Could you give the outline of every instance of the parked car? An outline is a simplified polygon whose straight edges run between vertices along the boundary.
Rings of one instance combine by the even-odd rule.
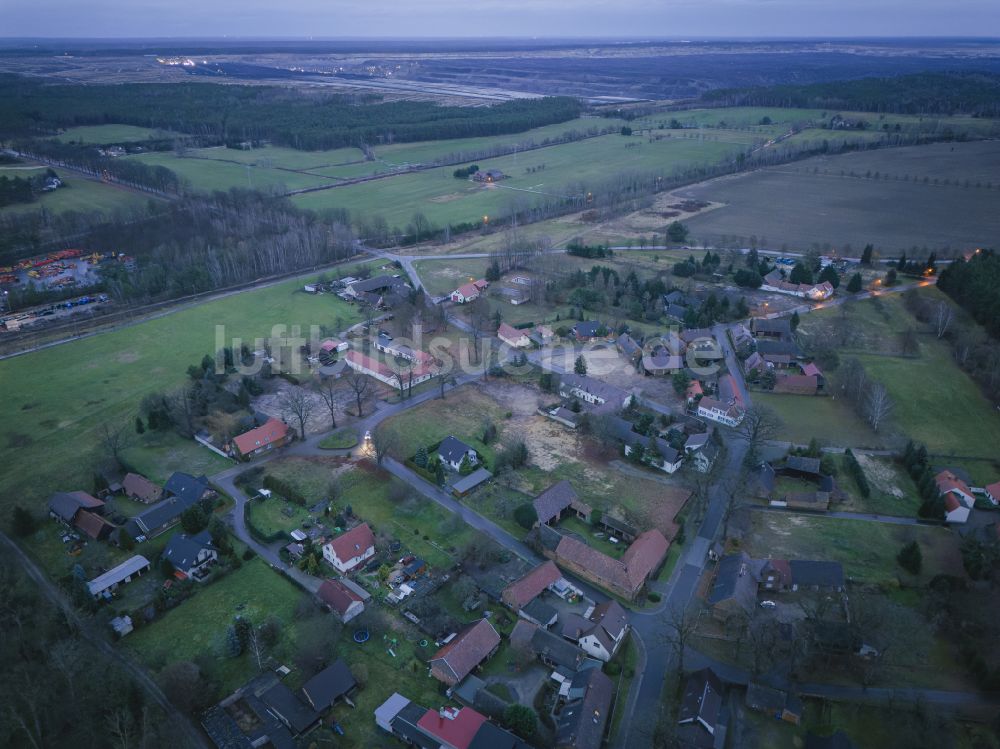
[[[769,600],[765,600],[760,602],[760,607],[766,609],[776,609],[776,602]]]

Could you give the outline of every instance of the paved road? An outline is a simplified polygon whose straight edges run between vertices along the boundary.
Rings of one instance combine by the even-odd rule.
[[[911,517],[889,516],[876,514],[848,512],[813,512],[760,505],[744,505],[755,511],[791,514],[824,518],[843,519],[890,524],[899,525],[921,525],[942,526],[940,522],[928,521]]]
[[[111,661],[117,662],[132,678],[164,711],[186,741],[185,746],[200,749],[210,749],[210,745],[197,727],[169,701],[147,670],[133,661],[123,650],[113,647],[109,641],[94,629],[92,622],[84,620],[65,595],[8,536],[0,532],[0,542],[9,547],[19,560],[26,573],[38,587],[40,591],[56,605],[79,634]]]

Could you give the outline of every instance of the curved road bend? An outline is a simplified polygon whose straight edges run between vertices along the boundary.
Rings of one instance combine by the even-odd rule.
[[[156,682],[146,670],[131,659],[125,652],[112,646],[110,642],[93,629],[89,622],[84,621],[65,595],[7,535],[0,532],[0,541],[7,545],[17,557],[26,573],[38,587],[40,591],[58,607],[83,638],[89,642],[110,660],[117,662],[162,709],[186,739],[186,746],[199,749],[211,749],[211,746],[197,727],[169,701]]]

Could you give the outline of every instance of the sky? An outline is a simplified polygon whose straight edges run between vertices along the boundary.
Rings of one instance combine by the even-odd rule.
[[[128,37],[368,37],[623,37],[652,38],[717,37],[1000,36],[1000,0],[463,0],[89,0],[0,0],[0,36],[97,38]]]

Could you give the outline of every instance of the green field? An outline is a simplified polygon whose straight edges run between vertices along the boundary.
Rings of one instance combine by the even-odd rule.
[[[63,142],[73,142],[100,145],[111,145],[140,142],[152,139],[161,139],[170,137],[175,134],[169,131],[119,124],[109,124],[105,125],[81,126],[68,128],[53,139]]]
[[[421,212],[436,225],[479,221],[485,216],[509,213],[516,205],[528,205],[545,198],[583,195],[587,189],[618,173],[659,172],[665,175],[696,165],[714,163],[746,148],[746,143],[713,140],[720,135],[685,133],[683,138],[675,134],[652,143],[645,138],[608,135],[477,162],[482,169],[501,169],[509,177],[496,185],[488,186],[453,178],[454,167],[443,167],[297,196],[292,200],[301,207],[321,211],[334,208],[345,209],[358,216],[383,215],[392,226],[404,226],[416,212]],[[746,140],[744,136],[734,137],[734,141]]]
[[[338,318],[344,326],[359,320],[356,308],[330,295],[316,296],[298,292],[303,281],[292,280],[193,306],[122,329],[0,361],[0,376],[8,409],[2,436],[6,469],[0,479],[0,495],[6,508],[17,502],[38,509],[52,491],[90,487],[97,432],[103,422],[131,421],[144,394],[176,388],[184,382],[186,367],[216,350],[216,325],[223,326],[227,345],[237,336],[253,345],[255,337],[271,337],[273,325],[299,326],[307,336],[311,324],[335,327]],[[138,450],[126,456],[155,477],[164,477],[172,469],[209,470],[224,462],[192,441],[181,445],[172,436],[160,438],[145,434]],[[339,266],[336,272],[348,272],[352,266]]]
[[[857,582],[894,585],[897,580],[909,583],[925,583],[938,573],[964,577],[958,539],[950,530],[941,527],[896,525],[860,520],[851,520],[767,512],[751,512],[751,526],[742,543],[750,555],[780,559],[808,559],[838,561],[843,564],[845,575]],[[922,574],[916,578],[903,570],[896,561],[896,556],[902,546],[914,540],[920,544],[923,556]]]
[[[67,170],[57,168],[56,171],[64,185],[53,192],[44,193],[32,203],[10,205],[0,209],[0,215],[23,214],[44,210],[54,213],[65,213],[71,211],[86,213],[98,212],[111,214],[116,211],[141,206],[150,201],[159,201],[154,196],[135,192],[130,190],[83,177]],[[30,176],[33,172],[7,170],[0,173],[9,176]]]
[[[342,428],[336,430],[328,435],[319,443],[319,447],[325,449],[347,449],[355,446],[358,442],[358,437],[356,432],[350,428]]]
[[[227,629],[238,614],[258,624],[273,615],[284,624],[274,655],[279,661],[293,653],[296,635],[293,617],[294,608],[303,593],[284,577],[270,569],[265,562],[255,559],[218,581],[207,585],[192,597],[153,622],[133,632],[122,644],[154,673],[170,662],[195,659],[207,669],[207,676],[218,683],[217,697],[221,698],[257,673],[256,665],[248,654],[233,658],[227,656]]]
[[[277,497],[266,499],[254,499],[248,504],[247,511],[254,525],[263,535],[268,536],[279,533],[287,534],[302,527],[303,523],[311,521],[312,515],[304,508]]]
[[[798,444],[808,444],[811,439],[815,438],[825,445],[861,448],[872,448],[883,447],[887,441],[886,434],[876,435],[862,419],[858,417],[846,402],[827,397],[817,397],[770,393],[754,391],[750,394],[754,404],[772,409],[783,422],[776,438]]]

